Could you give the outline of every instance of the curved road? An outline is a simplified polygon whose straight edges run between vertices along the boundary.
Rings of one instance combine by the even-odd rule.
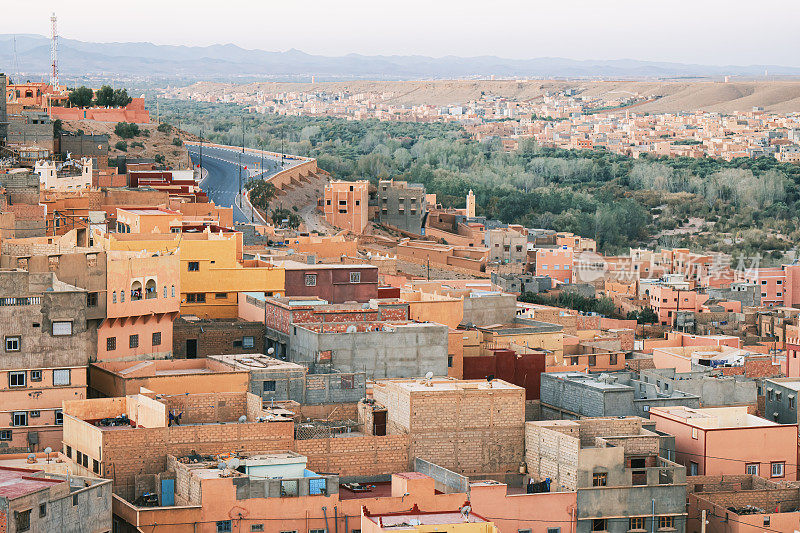
[[[256,172],[262,160],[261,156],[250,152],[242,153],[240,148],[219,148],[203,145],[202,150],[202,166],[208,173],[200,184],[201,189],[206,192],[216,205],[227,207],[233,206],[234,223],[249,223],[253,214],[247,202],[243,207],[239,207],[237,198],[239,183],[239,165],[246,166],[247,170],[242,169],[242,187],[252,174],[253,178],[264,179],[274,176],[281,170],[280,159],[275,157],[265,155],[263,159],[264,163],[264,168],[262,172]],[[200,146],[192,144],[187,146],[192,162],[195,167],[200,163]],[[284,168],[288,168],[302,161],[286,158]]]

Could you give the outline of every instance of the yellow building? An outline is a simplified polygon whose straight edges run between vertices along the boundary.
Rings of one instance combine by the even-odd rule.
[[[238,316],[238,292],[264,292],[268,296],[284,296],[285,270],[268,262],[257,260],[243,260],[242,233],[220,228],[212,232],[208,226],[204,231],[160,234],[111,233],[96,239],[95,242],[102,242],[107,250],[145,250],[155,253],[179,250],[180,260],[180,313],[192,314],[202,318],[234,318]]]

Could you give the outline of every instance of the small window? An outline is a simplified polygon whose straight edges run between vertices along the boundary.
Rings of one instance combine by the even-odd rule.
[[[12,426],[28,426],[28,412],[13,412],[12,417]]]
[[[46,517],[47,513],[47,504],[42,502],[39,506],[39,517]]]
[[[5,348],[6,352],[15,352],[20,351],[21,342],[21,338],[18,336],[10,336],[5,338]]]
[[[98,303],[98,293],[96,292],[90,292],[88,293],[87,294],[87,307],[97,307]]]
[[[93,459],[93,469],[92,467],[93,472],[99,474],[100,469],[99,467],[99,463],[97,460]]]
[[[361,279],[361,273],[359,272],[351,272],[350,275],[350,283],[360,283]]]
[[[68,336],[73,334],[73,321],[56,321],[52,323],[52,335],[57,336]]]
[[[355,383],[354,376],[352,375],[346,375],[341,377],[341,388],[344,389],[354,389],[355,387]]]
[[[12,440],[12,431],[7,429],[5,430],[0,430],[0,441],[8,441]]]
[[[227,299],[227,293],[223,292],[221,293],[215,293],[215,299]]]
[[[691,434],[691,438],[694,439],[698,439],[698,432],[697,428],[692,428]]]
[[[175,297],[175,287],[173,284],[171,287],[171,297]]]
[[[197,261],[189,261],[188,264],[188,271],[199,271],[199,262]]]
[[[72,448],[69,446],[65,446],[65,453],[67,457],[71,459],[72,457]]]
[[[658,516],[658,529],[674,529],[674,517],[670,516]]]
[[[262,524],[252,524],[250,527],[250,531],[253,532],[263,532],[264,530],[264,525]]]
[[[57,409],[56,411],[55,409],[55,424],[58,425],[63,425],[63,412],[61,409]]]
[[[134,334],[129,336],[129,348],[137,348],[139,345],[139,338],[138,334]]]
[[[246,336],[242,338],[242,347],[245,348],[253,348],[254,346],[254,337],[250,336]]]
[[[453,357],[455,357],[451,354],[448,354],[448,368],[452,368],[453,366]]]
[[[30,379],[33,382],[38,382],[42,381],[42,371],[40,370],[31,370]]]
[[[216,529],[217,533],[228,533],[232,531],[232,520],[224,520],[222,521],[216,521]]]
[[[9,387],[26,387],[26,371],[15,371],[13,372],[9,372]]]
[[[790,409],[794,409],[795,407],[795,397],[793,396],[789,396],[788,399],[788,405]]]
[[[596,356],[592,355],[588,357],[588,365],[591,366],[596,366]]]
[[[784,477],[784,470],[785,462],[772,462],[771,465],[771,477]]]
[[[30,520],[31,510],[29,509],[24,511],[15,511],[14,513],[16,525],[16,531],[21,532],[30,531]]]
[[[618,358],[617,354],[610,354],[609,361],[611,366],[616,365],[617,365],[618,359]]]
[[[605,531],[607,530],[606,525],[606,520],[604,519],[592,519],[591,527],[591,531]]]
[[[162,341],[161,332],[156,332],[152,333],[152,346],[160,346]]]
[[[305,277],[305,286],[316,286],[317,282],[317,275],[315,274],[306,274]]]
[[[274,380],[267,380],[263,381],[263,391],[266,392],[275,392],[276,390],[276,381]]]
[[[629,519],[629,530],[645,530],[645,517],[634,517]]]
[[[106,339],[107,349],[106,347],[107,351],[114,351],[116,348],[116,338],[114,337],[110,337]]]
[[[596,487],[600,487],[607,486],[607,473],[593,473],[592,486]]]
[[[757,463],[748,463],[750,464],[746,464],[746,468],[745,468],[747,476],[748,475],[755,475],[755,476],[759,475],[759,464]]]
[[[518,533],[531,533],[531,529],[518,529]]]
[[[38,410],[33,410],[29,411],[29,416],[32,418],[39,418],[40,416],[40,411]]]
[[[766,515],[763,519],[763,526],[765,527],[769,527],[771,523],[771,517],[767,516]]]
[[[548,527],[547,529],[547,533],[561,533],[561,528],[559,527]]]
[[[70,376],[70,369],[54,369],[53,372],[53,386],[66,386],[71,384]]]
[[[166,285],[164,286],[163,287],[163,298],[167,298],[168,296],[168,290]]]
[[[78,494],[73,494],[72,499],[72,504],[73,506],[77,506],[78,504]],[[86,457],[85,455],[84,457]]]
[[[117,303],[117,295],[116,291],[113,291],[112,294],[112,303]]]

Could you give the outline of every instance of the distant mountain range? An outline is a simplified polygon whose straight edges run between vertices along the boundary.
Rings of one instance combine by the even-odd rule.
[[[232,44],[201,47],[162,45],[141,42],[119,43],[97,43],[61,38],[59,42],[59,71],[65,78],[110,77],[125,79],[148,78],[192,80],[229,80],[240,78],[282,81],[307,81],[313,74],[317,81],[332,80],[405,80],[495,77],[641,79],[715,77],[726,76],[763,77],[766,69],[769,76],[800,76],[800,68],[772,65],[720,66],[631,60],[576,60],[561,58],[509,59],[491,56],[468,57],[384,56],[371,56],[352,54],[336,57],[313,55],[294,49],[283,52],[244,49]],[[50,69],[50,40],[43,35],[0,35],[0,70],[12,75],[18,71],[29,77],[46,74]]]

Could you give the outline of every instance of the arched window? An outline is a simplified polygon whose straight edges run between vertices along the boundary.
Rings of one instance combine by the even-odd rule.
[[[167,287],[165,284],[163,287],[163,298],[167,298],[168,296]]]
[[[142,286],[141,282],[137,280],[131,284],[131,301],[137,301],[142,299]]]
[[[112,303],[117,303],[117,295],[116,291],[113,291],[112,294]]]
[[[157,298],[157,286],[155,280],[151,279],[147,279],[145,286],[145,298],[150,299]]]
[[[125,301],[125,292],[127,291],[121,290],[120,293],[120,297],[121,303],[124,303]]]
[[[171,297],[175,297],[175,287],[173,284],[171,287]]]

